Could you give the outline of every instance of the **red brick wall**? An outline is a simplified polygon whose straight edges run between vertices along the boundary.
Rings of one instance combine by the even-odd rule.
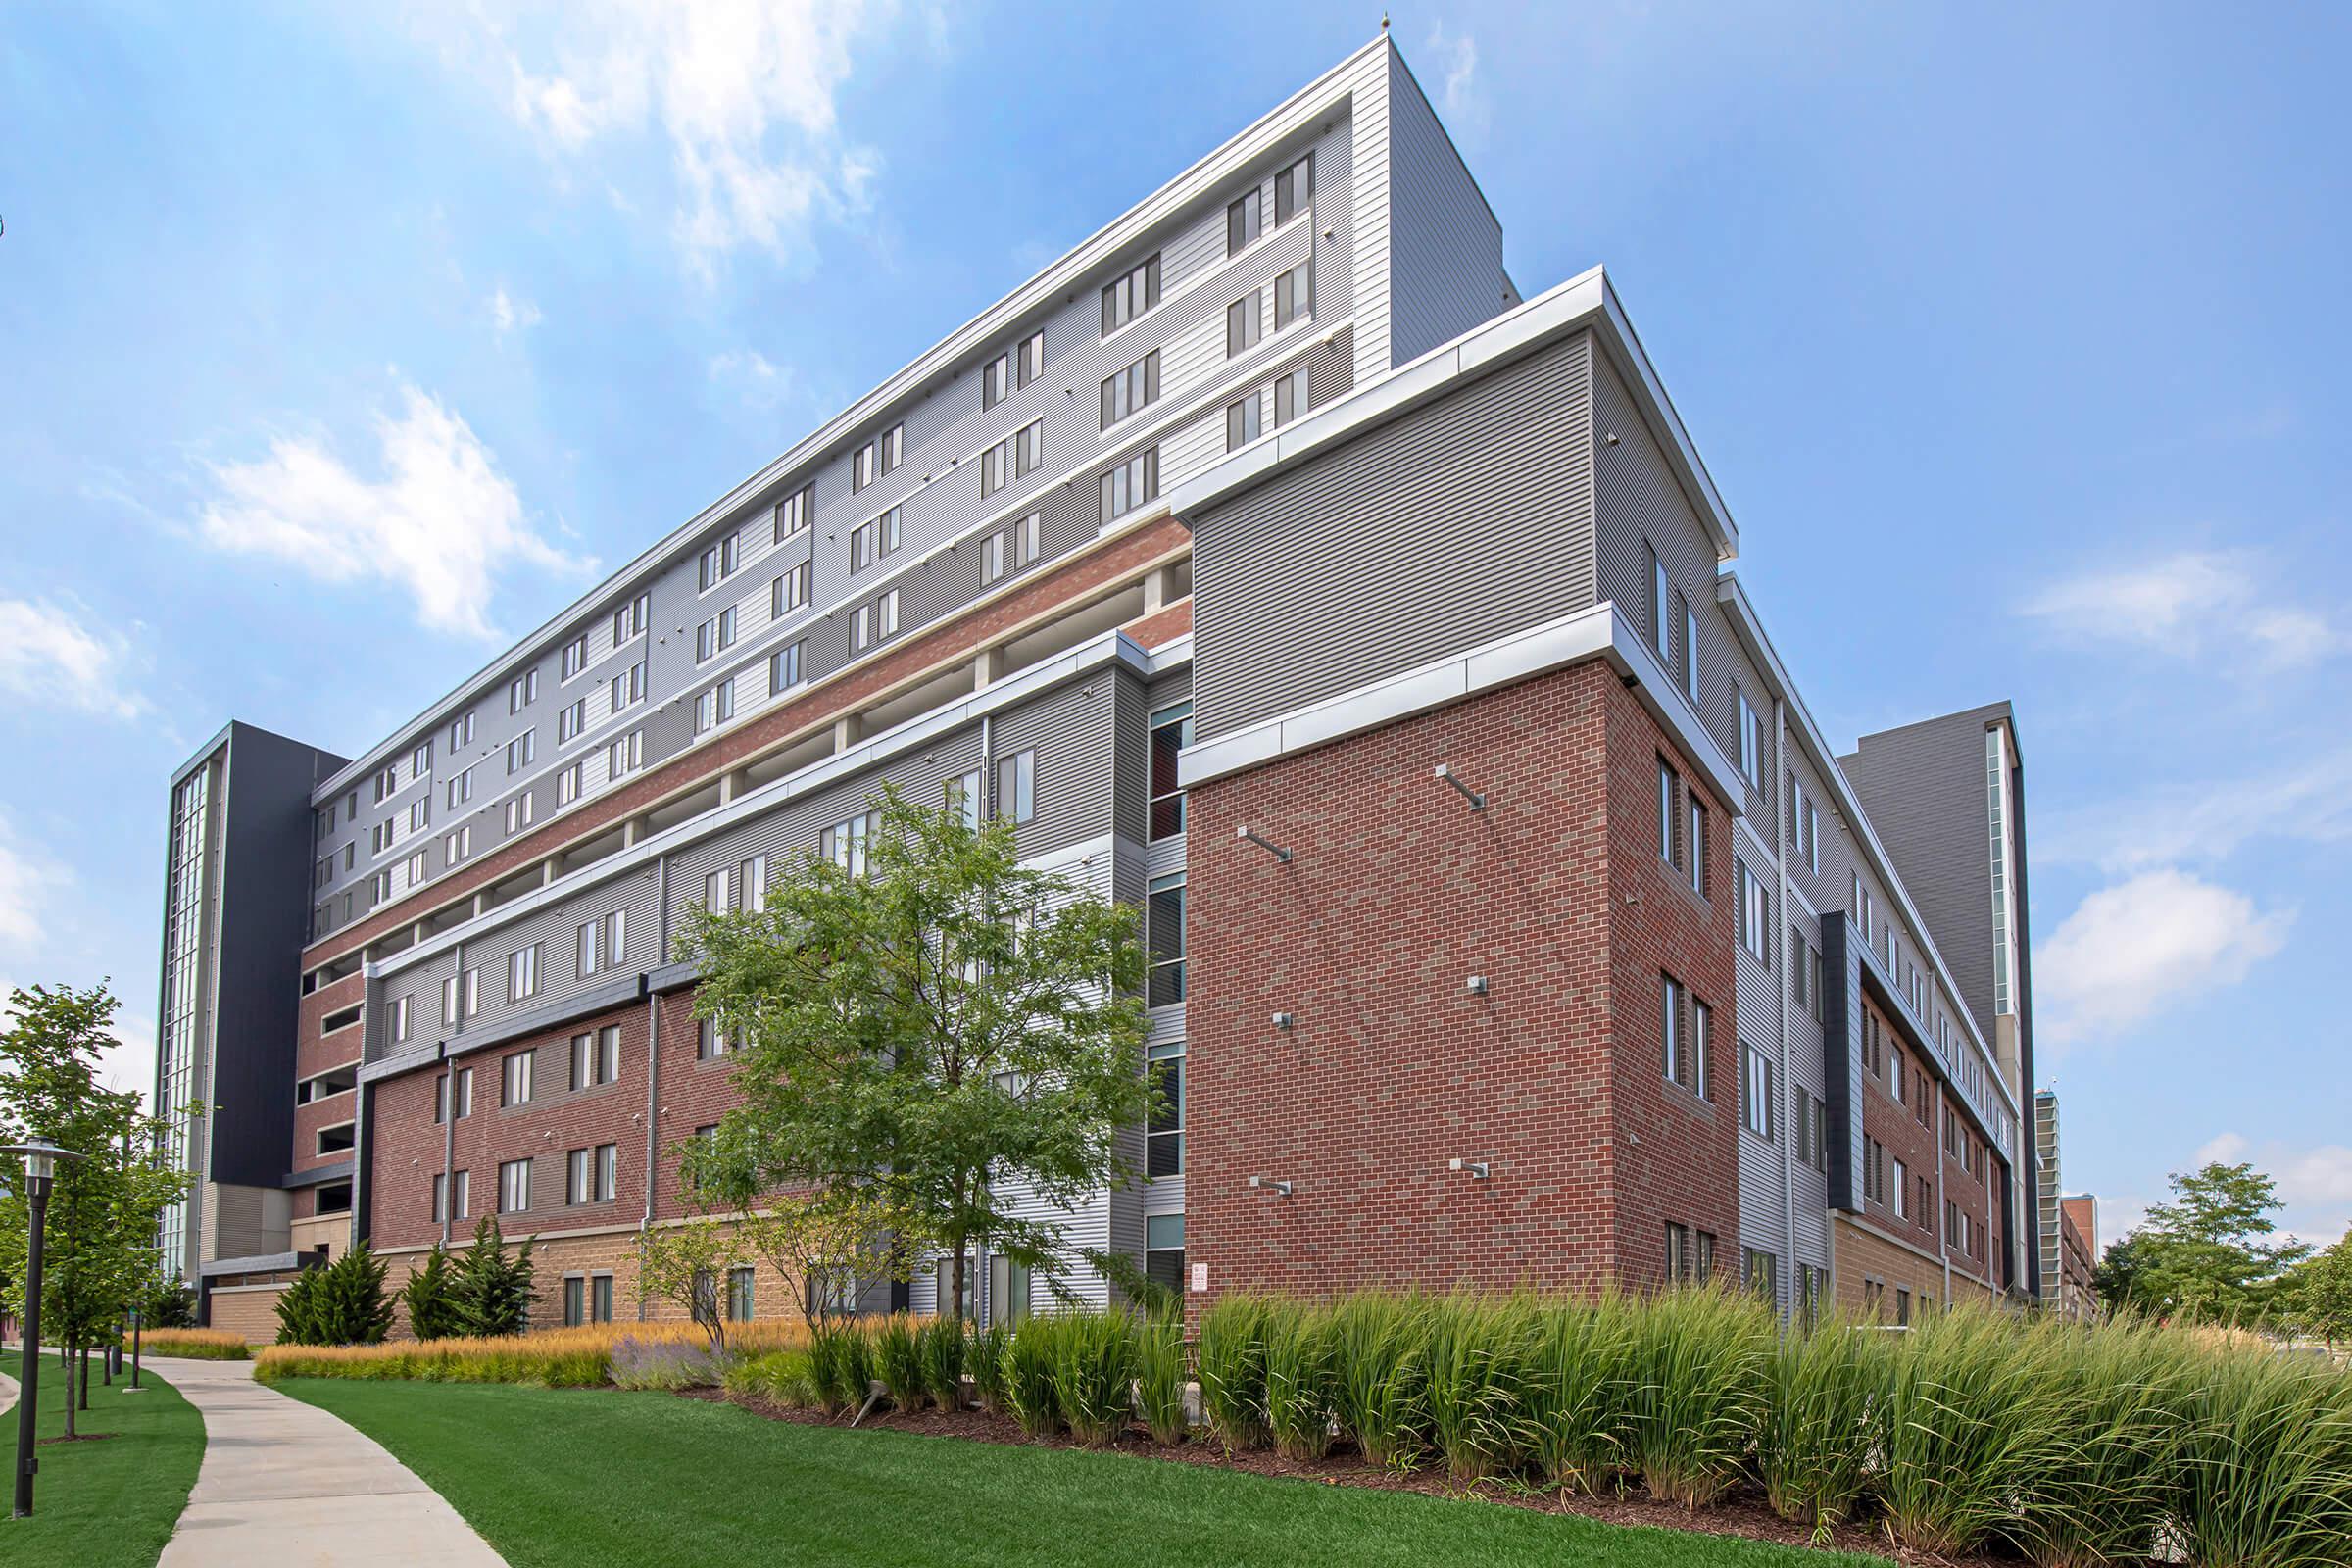
[[[305,950],[306,970],[390,931],[572,843],[636,814],[702,780],[740,765],[758,755],[937,669],[968,658],[1021,626],[1054,617],[1074,601],[1125,580],[1162,560],[1190,552],[1190,530],[1167,515],[1061,564],[987,605],[910,633],[899,646],[812,688],[808,694],[649,769],[634,780],[468,863],[466,867],[356,921]]]
[[[679,1198],[678,1160],[671,1151],[691,1138],[698,1127],[713,1124],[742,1099],[731,1084],[737,1058],[728,1055],[697,1060],[699,1029],[693,1014],[694,991],[685,989],[661,999],[660,1047],[661,1101],[660,1147],[655,1177],[655,1212],[657,1219],[677,1218],[691,1212]]]
[[[295,1107],[291,1171],[304,1171],[350,1160],[355,1156],[350,1149],[324,1154],[318,1153],[317,1135],[322,1128],[356,1121],[358,1096],[356,1092],[346,1092]]]
[[[373,1108],[368,1146],[370,1240],[376,1249],[428,1244],[439,1237],[439,1228],[430,1221],[432,1177],[443,1170],[443,1128],[433,1121],[437,1083],[444,1070],[439,1066],[377,1082],[371,1089]]]
[[[1207,1265],[1211,1294],[1250,1287],[1320,1292],[1372,1283],[1582,1286],[1656,1270],[1665,1214],[1716,1231],[1723,1256],[1738,1256],[1731,908],[1653,887],[1657,731],[1604,664],[1565,670],[1201,786],[1190,798],[1187,1261]],[[1656,967],[1666,961],[1716,1006],[1717,1107],[1674,1102],[1657,1065]],[[1441,760],[1489,800],[1481,812],[1431,776]],[[1245,822],[1294,852],[1288,865],[1235,836]],[[1728,885],[1728,822],[1718,808],[1715,887]],[[1290,1198],[1248,1190],[1250,1174],[1295,1182]],[[1452,1157],[1491,1163],[1486,1182],[1446,1169]],[[1644,901],[1613,920],[1609,901],[1635,892]],[[1296,1014],[1291,1033],[1270,1026],[1278,1009]],[[1471,974],[1488,976],[1487,996],[1467,991]],[[1632,986],[1631,1015],[1611,999]]]
[[[1740,1060],[1736,1014],[1736,893],[1733,886],[1731,812],[1630,691],[1598,662],[1579,671],[1597,687],[1607,715],[1609,873],[1616,1176],[1612,1191],[1620,1282],[1639,1286],[1665,1278],[1665,1226],[1671,1221],[1715,1237],[1714,1266],[1736,1277],[1740,1265],[1738,1164]],[[1666,1079],[1661,980],[1670,973],[1710,1008],[1706,1099]],[[1659,764],[1661,758],[1708,809],[1704,893],[1692,890],[1689,872],[1667,863],[1659,855]]]
[[[1911,1214],[1908,1219],[1897,1218],[1890,1191],[1878,1200],[1865,1200],[1861,1210],[1886,1233],[1933,1251],[1940,1251],[1942,1217],[1933,1206],[1923,1213],[1918,1200],[1918,1179],[1925,1176],[1933,1183],[1937,1175],[1938,1146],[1933,1127],[1919,1122],[1914,1106],[1924,1088],[1929,1094],[1928,1103],[1934,1105],[1933,1082],[1922,1069],[1920,1056],[1905,1044],[1892,1021],[1871,996],[1863,996],[1864,1029],[1877,1028],[1884,1043],[1880,1070],[1872,1072],[1866,1062],[1863,1073],[1863,1131],[1886,1147],[1886,1173],[1891,1190],[1894,1161],[1900,1160],[1906,1168]],[[1900,1053],[1905,1099],[1892,1097],[1893,1058]]]
[[[365,997],[365,976],[357,973],[318,989],[301,999],[298,1013],[297,1046],[297,1078],[304,1077],[361,1058],[364,1024],[351,1026],[326,1039],[319,1029],[327,1014],[360,1004]]]

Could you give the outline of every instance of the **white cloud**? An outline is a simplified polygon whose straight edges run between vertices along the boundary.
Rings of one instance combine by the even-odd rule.
[[[756,350],[739,350],[714,355],[708,363],[708,375],[713,386],[723,389],[749,409],[760,413],[771,410],[793,391],[794,377],[790,368],[776,366]]]
[[[2163,867],[2089,895],[2034,955],[2040,1033],[2052,1046],[2118,1035],[2166,1004],[2238,982],[2255,963],[2278,952],[2296,915],[2289,909],[2258,913],[2249,898],[2178,869]]]
[[[460,416],[427,393],[407,385],[403,414],[377,416],[380,476],[363,477],[317,441],[281,436],[261,461],[211,466],[215,492],[198,518],[201,537],[222,551],[277,557],[328,582],[379,580],[409,592],[424,626],[483,640],[498,638],[488,614],[499,576],[517,565],[564,573],[590,573],[597,564],[560,551],[531,528],[514,484],[499,470],[495,458]]]
[[[42,859],[19,844],[13,825],[5,814],[0,814],[0,951],[22,951],[39,942],[72,879],[69,870]]]
[[[2352,1148],[2338,1143],[2305,1148],[2271,1139],[2257,1144],[2235,1131],[2223,1131],[2192,1153],[2187,1169],[2200,1169],[2210,1163],[2247,1163],[2273,1178],[2282,1210],[2277,1217],[2281,1229],[2301,1240],[2325,1247],[2342,1236],[2352,1221]]]
[[[1435,65],[1443,74],[1435,97],[1437,106],[1450,132],[1463,141],[1484,133],[1489,122],[1489,107],[1478,80],[1478,51],[1475,38],[1467,34],[1449,35],[1442,24],[1433,22],[1426,44]]]
[[[2187,861],[2215,862],[2251,841],[2270,837],[2322,845],[2352,841],[2352,749],[2295,763],[2283,760],[2244,779],[2166,788],[2135,801],[2107,801],[2059,812],[2036,835],[2036,850],[2053,859],[2094,863],[2109,871],[2124,872]]]
[[[478,6],[426,12],[420,23],[453,70],[487,73],[513,116],[558,159],[586,159],[602,144],[657,131],[666,139],[677,187],[673,229],[691,267],[706,274],[718,258],[742,245],[787,256],[802,249],[814,219],[847,217],[864,207],[877,157],[844,137],[837,120],[837,96],[854,74],[856,49],[896,8],[882,0],[710,0],[691,6],[664,0],[578,0],[566,6]]]
[[[534,303],[526,299],[517,300],[511,296],[502,285],[493,294],[488,309],[496,334],[502,338],[512,332],[535,326],[543,319],[542,313]]]
[[[2057,638],[2076,643],[2115,643],[2189,659],[2212,653],[2274,671],[2301,668],[2334,654],[2344,641],[2318,612],[2267,601],[2265,578],[2278,579],[2256,553],[2186,551],[2141,564],[2088,573],[2054,583],[2021,606],[2022,613],[2044,624]]]
[[[148,705],[133,687],[141,672],[128,642],[105,630],[100,616],[75,601],[61,603],[31,599],[0,599],[0,691],[30,701],[115,718],[135,718]]]

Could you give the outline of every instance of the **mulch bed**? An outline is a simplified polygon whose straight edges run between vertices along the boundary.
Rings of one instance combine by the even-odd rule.
[[[1615,1525],[1644,1526],[1739,1538],[1777,1544],[1871,1554],[1914,1568],[2011,1568],[2022,1559],[1998,1554],[1952,1558],[1895,1547],[1876,1529],[1844,1527],[1823,1542],[1773,1512],[1757,1488],[1740,1489],[1710,1507],[1694,1511],[1634,1494],[1596,1497],[1566,1494],[1514,1482],[1489,1480],[1466,1488],[1453,1484],[1442,1470],[1405,1472],[1368,1467],[1349,1449],[1311,1463],[1289,1460],[1268,1449],[1247,1449],[1229,1455],[1214,1440],[1199,1439],[1174,1446],[1160,1445],[1138,1425],[1121,1434],[1111,1452],[1163,1461],[1194,1464],[1308,1483],[1411,1493],[1452,1500],[1468,1497],[1547,1514],[1571,1514]],[[1081,1447],[1066,1436],[1033,1440],[1010,1417],[978,1410],[949,1411],[929,1406],[913,1413],[885,1408],[867,1415],[857,1427],[926,1437],[1064,1449]],[[702,1389],[685,1391],[683,1396],[733,1404],[762,1418],[845,1430],[850,1422],[759,1396]]]

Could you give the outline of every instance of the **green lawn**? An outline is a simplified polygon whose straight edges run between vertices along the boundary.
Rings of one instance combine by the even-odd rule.
[[[1308,1565],[1468,1563],[1628,1568],[1822,1568],[1878,1562],[1681,1533],[1623,1529],[1502,1506],[1255,1477],[1165,1461],[777,1423],[726,1406],[658,1395],[416,1383],[289,1380],[279,1390],[331,1411],[377,1440],[444,1494],[515,1568],[613,1561],[700,1568],[721,1561],[865,1564]]]
[[[89,1411],[78,1413],[80,1432],[115,1434],[103,1441],[40,1446],[35,1510],[30,1520],[14,1520],[0,1502],[0,1563],[62,1563],[73,1568],[152,1568],[170,1537],[196,1478],[206,1444],[201,1414],[148,1367],[142,1375],[143,1392],[128,1395],[102,1383],[93,1367]],[[68,1379],[52,1352],[41,1367],[38,1432],[44,1439],[62,1434]],[[1,1468],[13,1482],[17,1410],[0,1417]],[[21,1384],[23,1367],[13,1355],[4,1363]]]

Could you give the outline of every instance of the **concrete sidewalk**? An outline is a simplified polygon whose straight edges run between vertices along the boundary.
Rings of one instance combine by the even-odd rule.
[[[252,1382],[252,1363],[152,1358],[158,1369],[204,1416],[207,1440],[200,1474],[158,1568],[341,1568],[345,1565],[425,1564],[503,1568],[503,1559],[434,1492],[373,1441],[332,1415]]]

